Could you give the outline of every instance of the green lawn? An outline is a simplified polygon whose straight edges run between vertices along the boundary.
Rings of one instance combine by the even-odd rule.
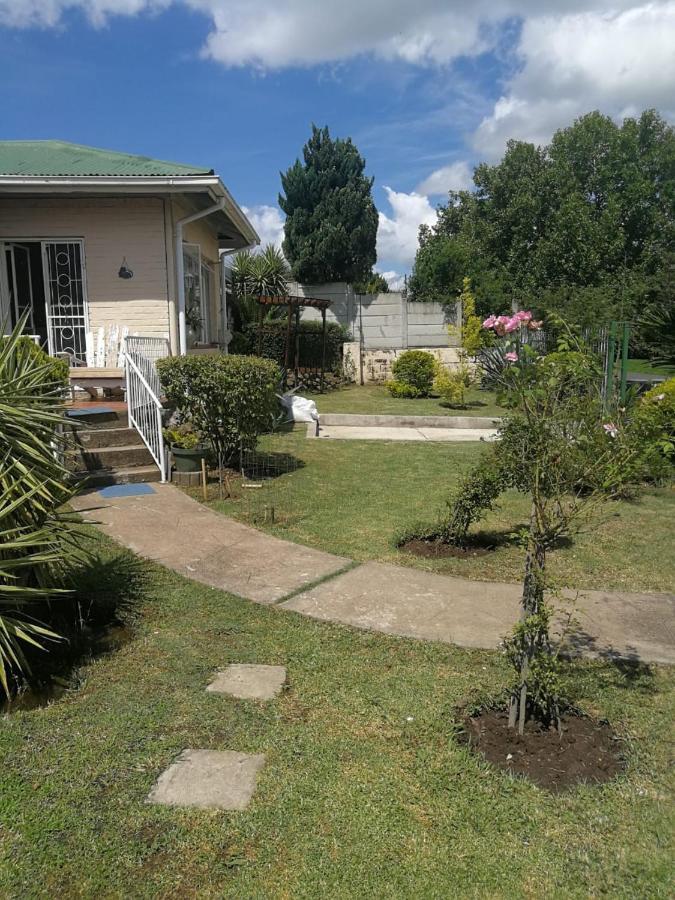
[[[493,393],[476,389],[466,391],[467,409],[461,409],[450,407],[443,401],[438,398],[408,399],[392,397],[384,385],[368,385],[362,386],[352,385],[325,394],[309,395],[316,401],[319,413],[340,413],[397,415],[500,416],[503,411],[497,404]]]
[[[458,479],[485,448],[481,443],[441,444],[306,439],[304,426],[264,439],[263,446],[291,455],[303,464],[298,470],[275,480],[255,495],[257,505],[273,504],[282,523],[267,528],[282,537],[359,560],[378,559],[481,580],[519,581],[522,576],[522,552],[509,537],[516,527],[527,521],[528,509],[526,498],[513,492],[503,496],[501,507],[478,526],[492,533],[501,544],[494,553],[472,558],[431,560],[414,557],[395,548],[394,535],[418,521],[434,522]],[[666,488],[647,491],[638,501],[607,504],[600,519],[572,541],[571,545],[549,554],[550,571],[572,587],[664,591],[675,591],[675,559],[672,552],[672,525],[675,515],[675,492]],[[251,507],[249,494],[237,492],[235,500],[215,501],[214,506],[224,513],[246,520],[260,507]]]
[[[645,359],[628,359],[628,371],[632,373],[663,375],[670,377],[675,376],[675,365],[655,365],[652,361]]]
[[[77,689],[49,707],[5,716],[0,731],[0,897],[84,897],[315,898],[568,897],[667,898],[672,890],[670,749],[673,715],[673,672],[661,667],[641,673],[605,664],[585,664],[565,687],[584,710],[608,718],[626,740],[628,771],[612,784],[584,787],[556,796],[490,769],[456,742],[456,708],[499,693],[506,679],[506,666],[500,655],[353,631],[244,601],[143,563],[146,580],[135,638],[116,653],[98,659],[80,671]],[[267,754],[252,807],[243,813],[170,809],[143,802],[157,777],[184,748],[229,749]],[[290,688],[275,702],[263,705],[205,693],[212,671],[232,661],[285,664]],[[108,569],[113,588],[115,564]]]

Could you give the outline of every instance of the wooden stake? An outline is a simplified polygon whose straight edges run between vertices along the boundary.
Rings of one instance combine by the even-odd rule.
[[[207,484],[207,479],[206,460],[203,456],[201,460],[202,482],[202,486],[203,500],[207,501],[208,497]]]

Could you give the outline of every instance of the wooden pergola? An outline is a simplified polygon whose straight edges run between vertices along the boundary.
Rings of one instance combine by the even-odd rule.
[[[301,311],[305,308],[313,308],[321,310],[322,322],[321,382],[321,392],[324,388],[326,343],[326,312],[331,304],[331,300],[294,295],[281,295],[279,296],[259,296],[257,301],[259,305],[258,336],[258,353],[262,351],[263,320],[265,308],[274,307],[286,307],[288,311],[285,351],[285,371],[289,370],[291,358],[292,323],[295,319],[294,364],[295,383],[298,384],[300,349],[300,336],[299,327]]]

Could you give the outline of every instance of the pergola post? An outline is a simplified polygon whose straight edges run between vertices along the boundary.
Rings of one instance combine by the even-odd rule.
[[[324,307],[321,311],[322,317],[322,347],[321,370],[321,377],[320,390],[323,394],[325,381],[325,367],[326,345],[326,330],[327,326],[326,319],[326,310]]]
[[[290,359],[290,340],[291,334],[293,310],[292,303],[289,299],[288,308],[287,333],[286,336],[285,359],[284,366],[287,374],[289,369]]]

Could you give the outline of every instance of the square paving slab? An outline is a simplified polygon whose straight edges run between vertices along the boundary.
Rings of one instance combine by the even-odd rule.
[[[277,696],[281,691],[286,678],[286,668],[282,666],[247,664],[232,664],[226,669],[218,673],[214,679],[206,688],[208,692],[228,694],[237,698],[247,699],[270,700]]]
[[[257,777],[265,762],[265,756],[261,754],[254,755],[230,751],[198,750],[186,749],[161,775],[148,797],[148,803],[182,807],[215,808],[230,810],[243,810],[247,808],[255,790]]]

